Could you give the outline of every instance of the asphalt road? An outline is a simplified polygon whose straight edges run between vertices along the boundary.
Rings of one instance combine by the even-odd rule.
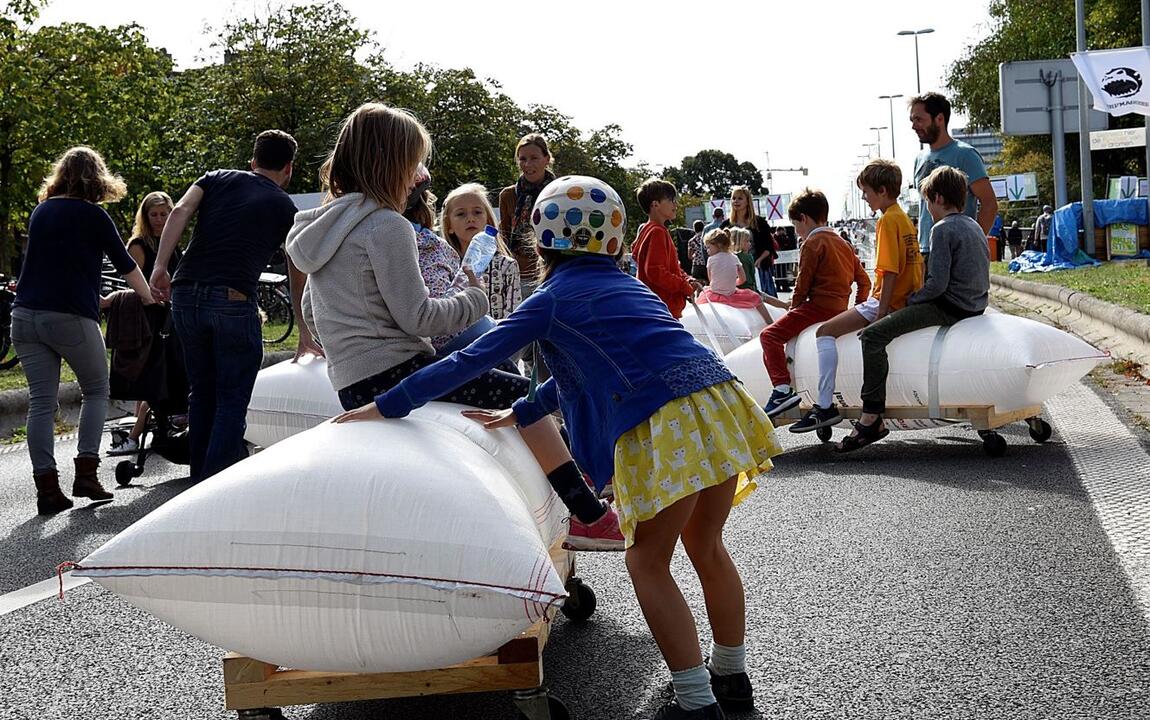
[[[1138,598],[1150,597],[1144,571],[1150,567],[1150,504],[1143,495],[1150,459],[1141,445],[1117,441],[1126,429],[1092,391],[1080,387],[1050,410],[1055,437],[1043,446],[1032,443],[1023,424],[1003,430],[1011,446],[1006,458],[989,459],[969,427],[901,433],[852,456],[836,456],[810,438],[779,433],[788,449],[762,487],[732,515],[726,537],[747,584],[749,670],[755,685],[757,710],[735,718],[1150,719],[1150,628]],[[89,584],[0,616],[0,719],[230,718],[223,706],[220,651],[127,605],[95,584]],[[598,595],[599,611],[585,624],[558,619],[545,655],[548,684],[579,719],[648,718],[665,699],[668,674],[644,625],[619,555],[580,555],[580,574]],[[61,560],[79,560],[116,532],[187,487],[184,469],[156,459],[135,486],[118,490],[112,504],[83,507],[46,520],[36,516],[27,454],[18,448],[0,456],[0,595],[48,578]],[[508,694],[291,707],[285,716],[318,720],[517,717]],[[684,556],[675,567],[708,643],[702,594]],[[68,458],[75,441],[62,441],[57,457]],[[110,462],[101,473],[112,484]]]

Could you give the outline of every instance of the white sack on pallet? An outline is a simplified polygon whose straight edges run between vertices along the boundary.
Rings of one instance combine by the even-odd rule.
[[[693,307],[689,304],[684,310],[681,320],[684,327],[703,345],[714,350],[718,347],[716,351],[721,356],[733,351],[753,339],[757,340],[759,334],[767,324],[757,310],[733,307],[719,303],[704,303]],[[786,311],[768,306],[769,315],[776,320],[784,315]]]
[[[272,664],[308,670],[366,672],[410,671],[448,666],[492,651],[543,617],[566,593],[517,483],[485,447],[432,414],[427,417],[336,425],[325,424],[284,440],[178,496],[128,528],[85,559],[75,574],[92,578],[132,604],[207,642]]]
[[[890,368],[887,384],[887,406],[929,407],[933,405],[967,407],[993,406],[1000,413],[1038,405],[1066,389],[1108,356],[1087,343],[1061,330],[1034,321],[1002,313],[991,313],[963,320],[940,334],[940,328],[926,328],[895,339],[887,348]],[[808,406],[816,400],[819,371],[815,334],[817,325],[803,331],[787,348],[794,387]],[[837,339],[839,361],[836,382],[836,404],[842,407],[861,407],[862,365],[861,345],[855,332]],[[765,404],[773,388],[763,363],[761,346],[757,338],[726,356],[726,362],[760,404]],[[929,421],[888,421],[896,429],[912,429],[931,426]]]
[[[285,361],[261,370],[257,377],[247,414],[247,429],[245,439],[264,448],[324,422],[343,411],[336,392],[332,388],[326,372],[326,362],[321,358],[310,358],[297,363]],[[419,419],[456,431],[484,450],[500,465],[514,482],[537,524],[541,538],[549,545],[565,532],[566,509],[553,492],[545,476],[517,430],[510,427],[488,432],[479,423],[461,416],[462,405],[434,402],[412,412],[410,418]],[[432,445],[427,452],[437,452]]]

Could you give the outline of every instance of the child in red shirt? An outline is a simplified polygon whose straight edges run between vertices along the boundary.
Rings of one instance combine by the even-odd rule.
[[[648,221],[640,226],[636,239],[632,247],[632,257],[637,266],[637,277],[667,305],[673,317],[680,319],[688,299],[702,288],[702,284],[685,273],[679,263],[676,248],[664,223],[674,218],[677,210],[675,202],[676,190],[672,184],[663,180],[651,179],[644,182],[637,191],[638,202],[647,213]]]

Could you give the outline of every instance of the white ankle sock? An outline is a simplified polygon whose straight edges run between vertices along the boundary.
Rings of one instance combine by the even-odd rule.
[[[711,685],[709,672],[703,664],[696,667],[671,673],[675,696],[676,700],[681,708],[688,711],[706,707],[716,702]]]
[[[784,394],[788,394],[792,391],[791,384],[779,384],[781,385],[776,385],[773,390]]]
[[[836,338],[828,336],[818,336],[816,341],[819,371],[818,396],[817,405],[822,408],[827,409],[833,406],[838,360]]]
[[[736,647],[729,647],[713,643],[711,651],[710,662],[711,668],[719,675],[730,675],[745,672],[745,645],[740,645]]]

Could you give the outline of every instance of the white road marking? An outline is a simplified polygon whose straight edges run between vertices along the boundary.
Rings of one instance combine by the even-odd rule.
[[[1145,615],[1150,618],[1150,457],[1138,439],[1104,402],[1083,385],[1077,384],[1070,390],[1047,402],[1046,407],[1065,443],[1078,475],[1091,500],[1098,518],[1130,580],[1132,589]]]
[[[0,596],[0,617],[40,601],[58,595],[60,588],[60,580],[54,577]],[[63,586],[65,591],[87,584],[92,579],[83,577],[73,577],[70,571],[63,574]]]

